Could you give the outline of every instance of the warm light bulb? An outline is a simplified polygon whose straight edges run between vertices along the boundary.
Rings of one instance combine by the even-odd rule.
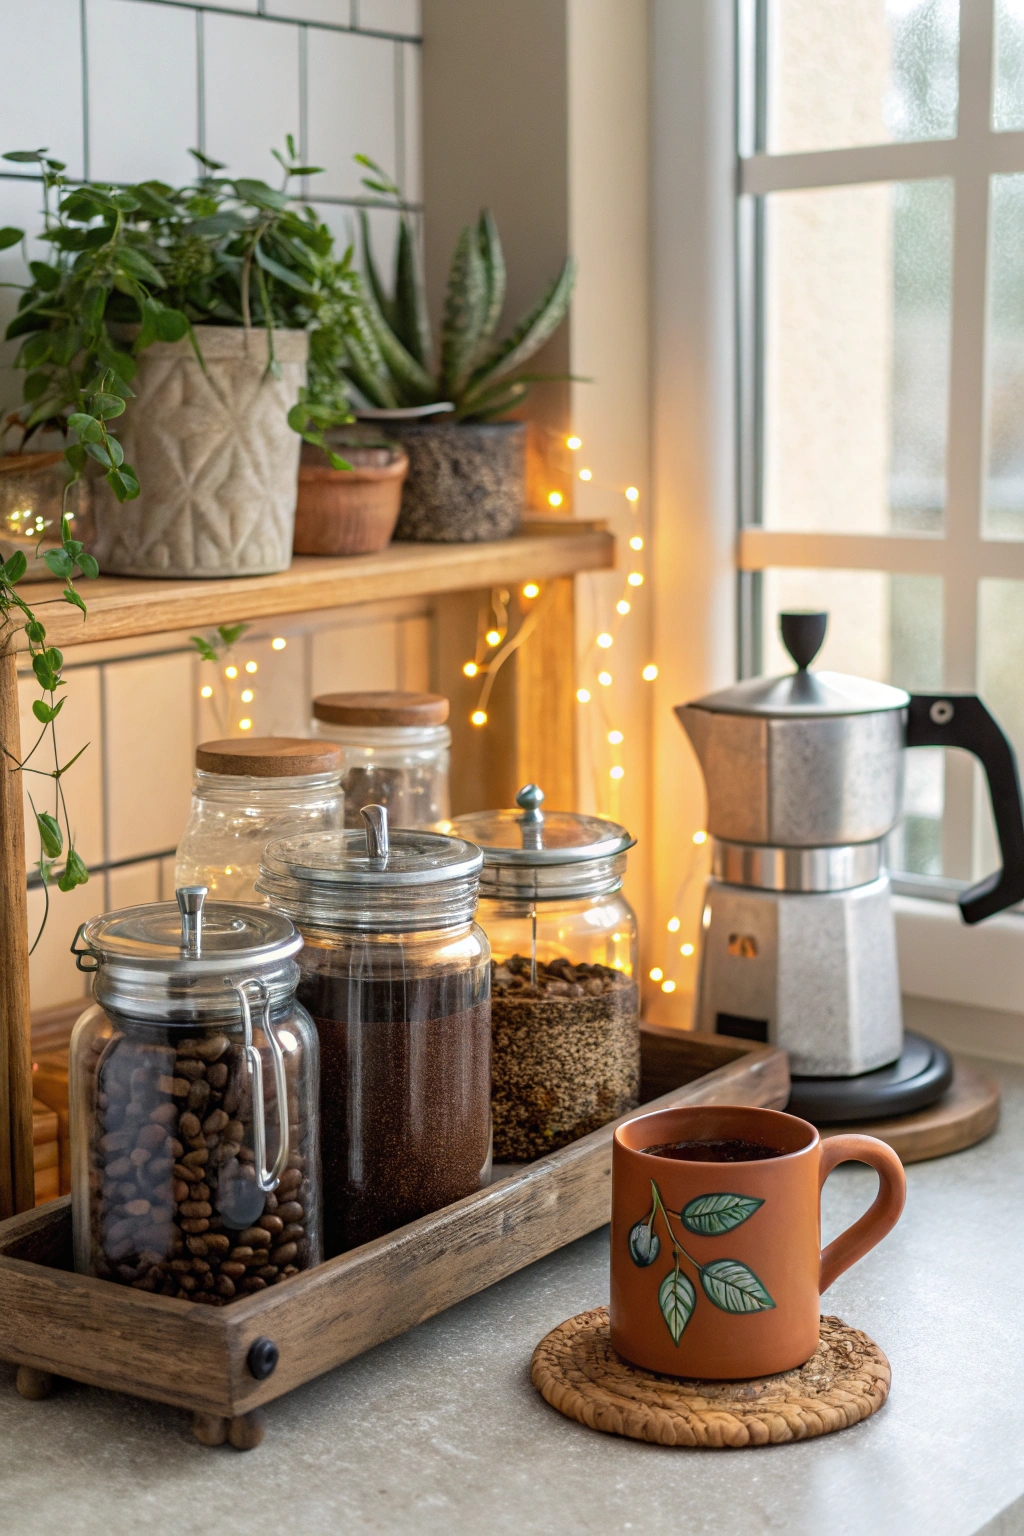
[[[629,538],[629,547],[636,551],[643,549],[644,545],[643,537],[635,535]]]
[[[614,780],[619,780],[623,778],[625,770],[621,765],[614,765],[609,771],[609,776]]]
[[[487,715],[485,711],[478,709],[473,712],[470,717],[471,723],[477,726],[483,726],[487,721]]]
[[[607,649],[611,647],[613,643],[613,638],[610,633],[602,632],[596,638],[597,645],[603,649]]]
[[[613,680],[612,676],[608,671],[603,671],[598,674],[598,682],[603,686],[610,686]]]
[[[695,845],[703,845],[707,840],[707,832],[702,830],[694,833],[692,840]]]
[[[209,685],[204,685],[201,690],[201,697],[206,698],[212,697],[213,693],[213,688]]]
[[[691,943],[684,943],[680,948],[680,954],[688,958],[694,954],[694,945]]]
[[[643,585],[644,577],[642,573],[638,572],[630,572],[627,578],[628,584],[633,587],[638,587]]]
[[[554,508],[560,507],[563,502],[563,497],[561,493],[557,491],[553,491],[549,493],[547,500],[550,506]]]
[[[626,499],[632,503],[636,503],[639,499],[639,491],[634,485],[626,488],[625,493]]]
[[[495,647],[500,644],[502,636],[498,630],[492,629],[486,632],[485,638],[488,646]]]
[[[249,718],[244,718],[239,721],[239,728],[244,731],[251,729],[252,725],[252,720]]]
[[[642,670],[642,678],[647,681],[654,681],[658,676],[658,667],[654,664],[648,664]]]
[[[626,599],[620,599],[616,604],[616,611],[621,615],[625,616],[631,611],[631,605]]]
[[[523,596],[528,599],[535,599],[539,594],[540,589],[537,583],[530,582],[525,584],[522,590]]]
[[[591,481],[593,477],[592,471],[588,468],[584,468],[579,473],[580,480],[587,482]]]
[[[676,983],[672,980],[667,980],[662,983],[662,992],[670,994],[676,990]]]
[[[610,744],[615,745],[621,744],[624,739],[622,731],[618,730],[610,730],[607,736],[607,740]]]
[[[224,674],[226,678],[234,680],[238,675],[238,669],[232,665],[224,668]]]
[[[255,674],[258,669],[257,663],[251,660],[245,664],[245,671],[250,674]]]
[[[478,674],[479,668],[477,664],[473,661],[467,661],[463,666],[462,670],[464,675],[468,678],[473,678]]]
[[[667,924],[668,931],[674,933],[680,930],[681,923],[679,917],[672,917]]]
[[[272,649],[276,651],[280,651],[286,648],[287,640],[282,637],[275,637],[271,643]]]
[[[579,450],[582,446],[582,439],[574,435],[567,438],[566,444],[567,448],[573,451]]]
[[[591,693],[586,688],[579,688],[576,693],[577,701],[583,704],[590,702],[591,698]]]
[[[254,697],[254,691],[251,689],[244,689],[241,694],[241,701],[247,703],[251,702]]]
[[[651,980],[658,982],[662,980],[664,974],[661,968],[655,967],[650,971],[649,975]]]

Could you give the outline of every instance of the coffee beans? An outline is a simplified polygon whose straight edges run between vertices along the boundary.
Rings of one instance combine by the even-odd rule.
[[[88,1149],[89,1237],[94,1274],[142,1290],[215,1307],[284,1281],[319,1260],[316,1147],[308,1105],[300,1109],[294,1057],[288,1082],[292,1149],[277,1193],[262,1197],[255,1185],[251,1081],[241,1044],[220,1029],[206,1034],[151,1029],[94,1036],[83,1059],[93,1123]],[[267,1130],[272,1150],[279,1122],[269,1061],[264,1070]],[[244,1206],[253,1225],[233,1231],[225,1218]],[[252,1187],[239,1206],[238,1183]]]
[[[573,966],[566,958],[537,964],[535,983],[530,980],[530,961],[514,954],[506,963],[492,963],[492,1096],[495,1160],[528,1161],[572,1142],[636,1107],[639,1096],[639,1000],[637,984],[621,972],[599,964]]]

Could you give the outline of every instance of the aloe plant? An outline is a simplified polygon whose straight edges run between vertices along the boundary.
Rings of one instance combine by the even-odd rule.
[[[371,407],[396,409],[450,401],[458,419],[482,421],[501,416],[523,401],[532,382],[565,375],[526,374],[519,371],[552,335],[566,315],[576,275],[576,261],[569,257],[542,297],[500,342],[495,335],[505,299],[506,269],[499,235],[493,216],[485,208],[476,223],[462,228],[450,267],[440,338],[440,357],[435,362],[415,234],[407,213],[401,211],[392,291],[389,295],[375,261],[366,212],[360,213],[365,277],[360,283],[355,316],[345,336],[342,372],[347,384]],[[371,172],[362,185],[394,205],[400,203],[400,190],[380,167],[363,155],[354,158]]]

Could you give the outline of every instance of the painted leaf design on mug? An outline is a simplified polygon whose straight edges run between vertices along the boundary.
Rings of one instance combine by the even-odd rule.
[[[655,1262],[660,1251],[660,1239],[653,1229],[653,1212],[651,1220],[641,1220],[631,1229],[628,1240],[631,1258],[638,1267],[646,1267]]]
[[[674,1343],[677,1347],[681,1336],[693,1313],[697,1298],[693,1284],[676,1264],[675,1269],[668,1274],[660,1285],[658,1295],[659,1306]]]
[[[725,1258],[712,1261],[700,1268],[700,1282],[708,1299],[721,1310],[734,1314],[753,1313],[775,1308],[775,1302],[755,1273],[738,1260]]]
[[[748,1220],[764,1203],[763,1199],[734,1193],[720,1192],[697,1197],[686,1205],[681,1214],[682,1223],[692,1233],[708,1236],[720,1235],[732,1230]]]

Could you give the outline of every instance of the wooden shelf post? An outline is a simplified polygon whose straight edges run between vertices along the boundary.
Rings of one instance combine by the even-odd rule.
[[[11,635],[0,654],[0,742],[6,751],[0,766],[0,931],[2,947],[0,966],[0,1215],[6,1217],[34,1206],[34,1185],[26,867],[21,771],[15,766],[21,753],[16,658]]]

